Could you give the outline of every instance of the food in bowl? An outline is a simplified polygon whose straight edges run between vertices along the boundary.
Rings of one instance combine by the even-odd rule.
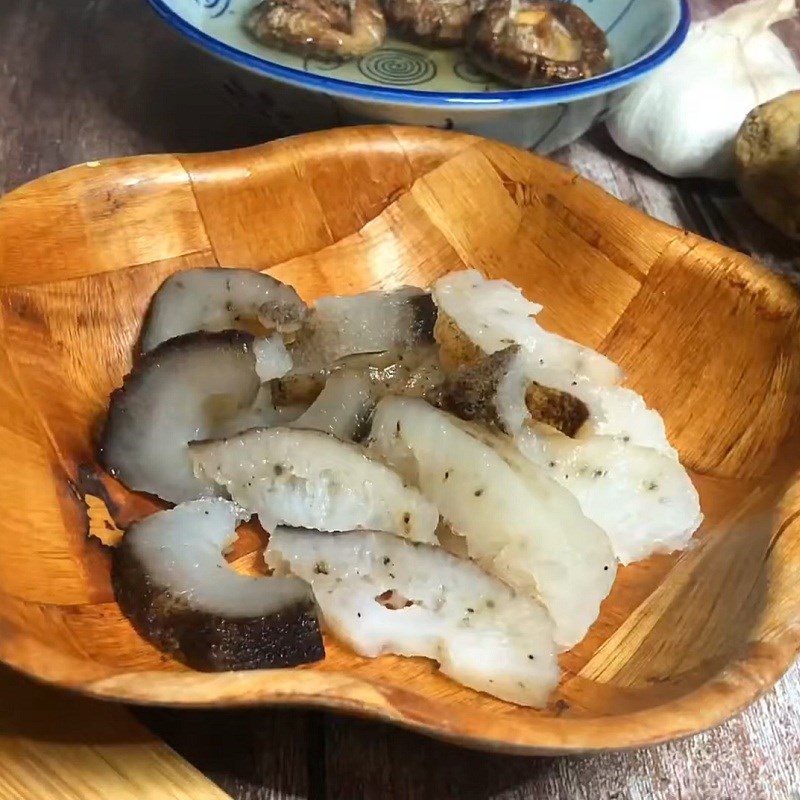
[[[636,392],[620,386],[622,370],[602,354],[545,330],[535,320],[541,309],[505,280],[488,280],[473,270],[447,274],[430,287],[322,298],[310,309],[290,287],[247,269],[177,272],[157,290],[142,332],[143,353],[112,399],[98,454],[106,469],[130,488],[178,504],[131,526],[113,556],[113,584],[120,607],[143,637],[197,669],[214,670],[291,666],[324,658],[320,625],[365,658],[388,653],[433,658],[447,675],[469,687],[521,705],[543,706],[558,681],[557,655],[585,637],[614,581],[618,563],[683,548],[702,520],[697,492],[667,438],[662,419]],[[264,556],[272,576],[236,574],[221,556],[235,541],[236,525],[254,515],[270,537]]]
[[[305,44],[292,48],[261,39],[249,31],[247,19],[252,17],[257,0],[240,0],[216,11],[195,0],[148,0],[167,24],[199,46],[241,70],[234,79],[234,99],[241,112],[287,134],[348,123],[383,122],[457,130],[508,143],[543,154],[551,153],[585,133],[607,106],[611,93],[638,80],[670,58],[682,44],[690,21],[687,0],[655,0],[633,3],[628,0],[572,0],[604,32],[613,61],[607,70],[587,79],[521,89],[480,69],[466,51],[466,30],[463,43],[444,46],[431,41],[439,36],[462,38],[460,22],[452,29],[448,22],[457,18],[448,12],[463,3],[462,10],[471,15],[472,0],[432,0],[417,12],[419,0],[384,0],[380,7],[387,20],[386,39],[381,46],[363,55],[318,57]],[[447,25],[441,20],[440,9],[448,9]],[[520,8],[527,8],[532,0],[519,0]],[[395,26],[391,15],[401,21]]]
[[[594,23],[588,14],[573,4],[556,0],[549,2],[528,2],[517,0],[489,0],[481,14],[477,15],[471,24],[466,54],[483,70],[516,86],[525,87],[556,84],[588,78],[606,71],[611,66],[608,46],[604,32]]]
[[[485,6],[485,0],[383,0],[382,6],[389,26],[401,36],[416,42],[433,47],[447,47],[464,45],[467,29],[471,21]]]
[[[466,46],[466,56],[487,73],[518,87],[542,86],[588,78],[606,71],[611,66],[606,36],[586,12],[571,3],[557,0],[383,0],[381,8],[372,0],[262,0],[246,18],[246,28],[260,42],[306,55],[325,59],[361,56],[380,47],[385,38],[387,25],[396,33],[419,44],[435,47]]]
[[[347,58],[367,54],[383,44],[386,33],[385,19],[375,0],[352,0],[346,3],[339,0],[265,0],[257,5],[246,19],[246,26],[255,38],[264,43],[325,58]]]
[[[199,670],[214,671],[292,665],[317,660],[325,654],[314,608],[313,595],[307,583],[297,577],[247,577],[228,568],[222,554],[236,539],[236,525],[246,517],[240,508],[224,499],[208,497],[153,514],[127,531],[114,555],[112,581],[119,606],[144,636],[162,649],[180,656],[187,664]]]

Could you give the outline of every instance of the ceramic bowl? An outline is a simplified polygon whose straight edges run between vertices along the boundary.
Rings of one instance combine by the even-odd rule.
[[[580,0],[576,1],[606,32],[615,68],[597,77],[559,86],[512,90],[471,66],[460,49],[429,49],[389,37],[383,47],[359,59],[335,63],[289,54],[254,41],[244,29],[243,20],[257,0],[148,0],[167,23],[202,48],[260,77],[261,88],[245,79],[245,90],[257,95],[266,89],[270,98],[270,123],[280,117],[288,132],[355,122],[376,121],[429,126],[470,132],[547,153],[580,137],[604,110],[610,93],[648,74],[677,51],[686,36],[689,23],[687,0]]]
[[[193,706],[303,704],[370,716],[469,745],[523,753],[577,752],[651,744],[716,725],[766,691],[793,660],[800,641],[800,301],[797,290],[745,256],[647,217],[560,166],[499,143],[424,128],[342,128],[230,153],[149,156],[83,165],[37,180],[0,201],[0,660],[45,682],[120,701]],[[325,661],[294,669],[208,674],[191,671],[140,639],[117,607],[110,584],[108,543],[120,527],[153,510],[153,500],[124,490],[98,467],[94,441],[112,390],[123,382],[151,295],[167,276],[185,268],[220,265],[257,268],[293,284],[306,300],[404,284],[428,285],[448,271],[471,267],[512,281],[543,305],[542,324],[608,354],[623,367],[629,384],[664,416],[668,432],[698,488],[705,520],[688,550],[623,566],[586,639],[561,657],[562,679],[547,709],[522,708],[456,685],[424,658],[361,658],[328,636]],[[258,571],[264,533],[244,526],[231,557],[239,570]]]

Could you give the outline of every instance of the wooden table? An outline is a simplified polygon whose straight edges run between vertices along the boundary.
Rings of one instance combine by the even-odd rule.
[[[769,694],[742,715],[711,732],[650,750],[577,759],[557,758],[526,759],[480,754],[437,743],[380,725],[305,711],[199,712],[137,710],[135,715],[237,800],[308,798],[436,798],[461,798],[597,800],[652,798],[656,800],[800,800],[800,668],[796,666]],[[184,43],[161,24],[140,0],[0,0],[0,192],[71,163],[123,154],[228,148],[260,142],[282,132],[282,121],[263,96],[244,91],[234,72]],[[669,182],[619,154],[601,130],[555,156],[647,213],[746,251],[792,276],[800,276],[800,249],[755,220],[731,187],[698,182]],[[0,800],[40,797],[4,787],[0,758]],[[731,0],[694,0],[698,15],[728,5]],[[781,31],[796,45],[800,45],[800,23],[787,23]],[[116,797],[111,790],[92,795],[53,792],[47,797]],[[14,723],[0,716],[0,734],[14,734]],[[159,797],[143,790],[130,796]],[[0,683],[11,679],[1,670]]]

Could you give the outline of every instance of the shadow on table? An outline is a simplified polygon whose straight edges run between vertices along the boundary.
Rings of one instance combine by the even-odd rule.
[[[317,96],[308,98],[308,102],[278,102],[283,90],[215,58],[190,44],[155,16],[144,1],[123,4],[100,0],[84,16],[86,23],[79,33],[88,40],[80,49],[87,81],[99,100],[157,150],[172,152],[225,149],[254,144],[282,136],[336,125],[336,112],[328,98]]]
[[[0,746],[3,739],[26,740],[53,743],[94,745],[134,744],[152,739],[128,714],[122,706],[88,698],[38,683],[0,664]]]
[[[65,0],[55,3],[32,0],[29,6],[0,13],[0,40],[13,81],[2,86],[10,86],[6,146],[25,154],[26,170],[15,169],[9,188],[38,173],[86,159],[141,152],[177,152],[227,149],[250,145],[303,130],[336,125],[331,99],[317,96],[310,103],[276,104],[274,88],[267,91],[264,81],[226,64],[191,45],[160,20],[144,0]]]
[[[491,797],[523,797],[513,791],[533,781],[539,783],[565,759],[514,757],[488,754],[456,747],[377,723],[300,710],[225,712],[207,711],[177,712],[159,709],[137,709],[136,716],[199,769],[236,798],[259,800],[270,798],[308,798],[312,800],[423,800],[484,800]]]

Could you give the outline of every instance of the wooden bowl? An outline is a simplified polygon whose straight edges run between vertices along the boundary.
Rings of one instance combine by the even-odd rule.
[[[304,704],[367,715],[466,744],[523,753],[564,753],[652,744],[716,725],[766,691],[790,664],[800,644],[800,482],[793,482],[800,457],[800,304],[797,291],[745,256],[645,217],[560,166],[503,145],[462,135],[405,128],[355,128],[294,138],[250,150],[190,156],[153,156],[86,164],[37,180],[0,200],[0,504],[0,659],[41,680],[102,697],[133,702],[193,706]],[[136,635],[112,599],[108,551],[99,541],[155,506],[151,500],[128,493],[98,470],[92,441],[112,390],[130,367],[132,349],[150,296],[167,275],[184,268],[212,265],[254,266],[295,285],[305,298],[411,283],[425,286],[447,271],[470,266],[511,280],[544,305],[544,325],[605,352],[625,368],[629,383],[665,416],[669,433],[699,488],[706,521],[689,551],[623,567],[588,637],[562,658],[563,680],[547,710],[516,707],[451,683],[425,659],[361,659],[329,639],[326,661],[297,669],[217,674],[194,673],[158,652]],[[255,568],[262,543],[256,531],[246,530],[234,554],[239,568]]]

